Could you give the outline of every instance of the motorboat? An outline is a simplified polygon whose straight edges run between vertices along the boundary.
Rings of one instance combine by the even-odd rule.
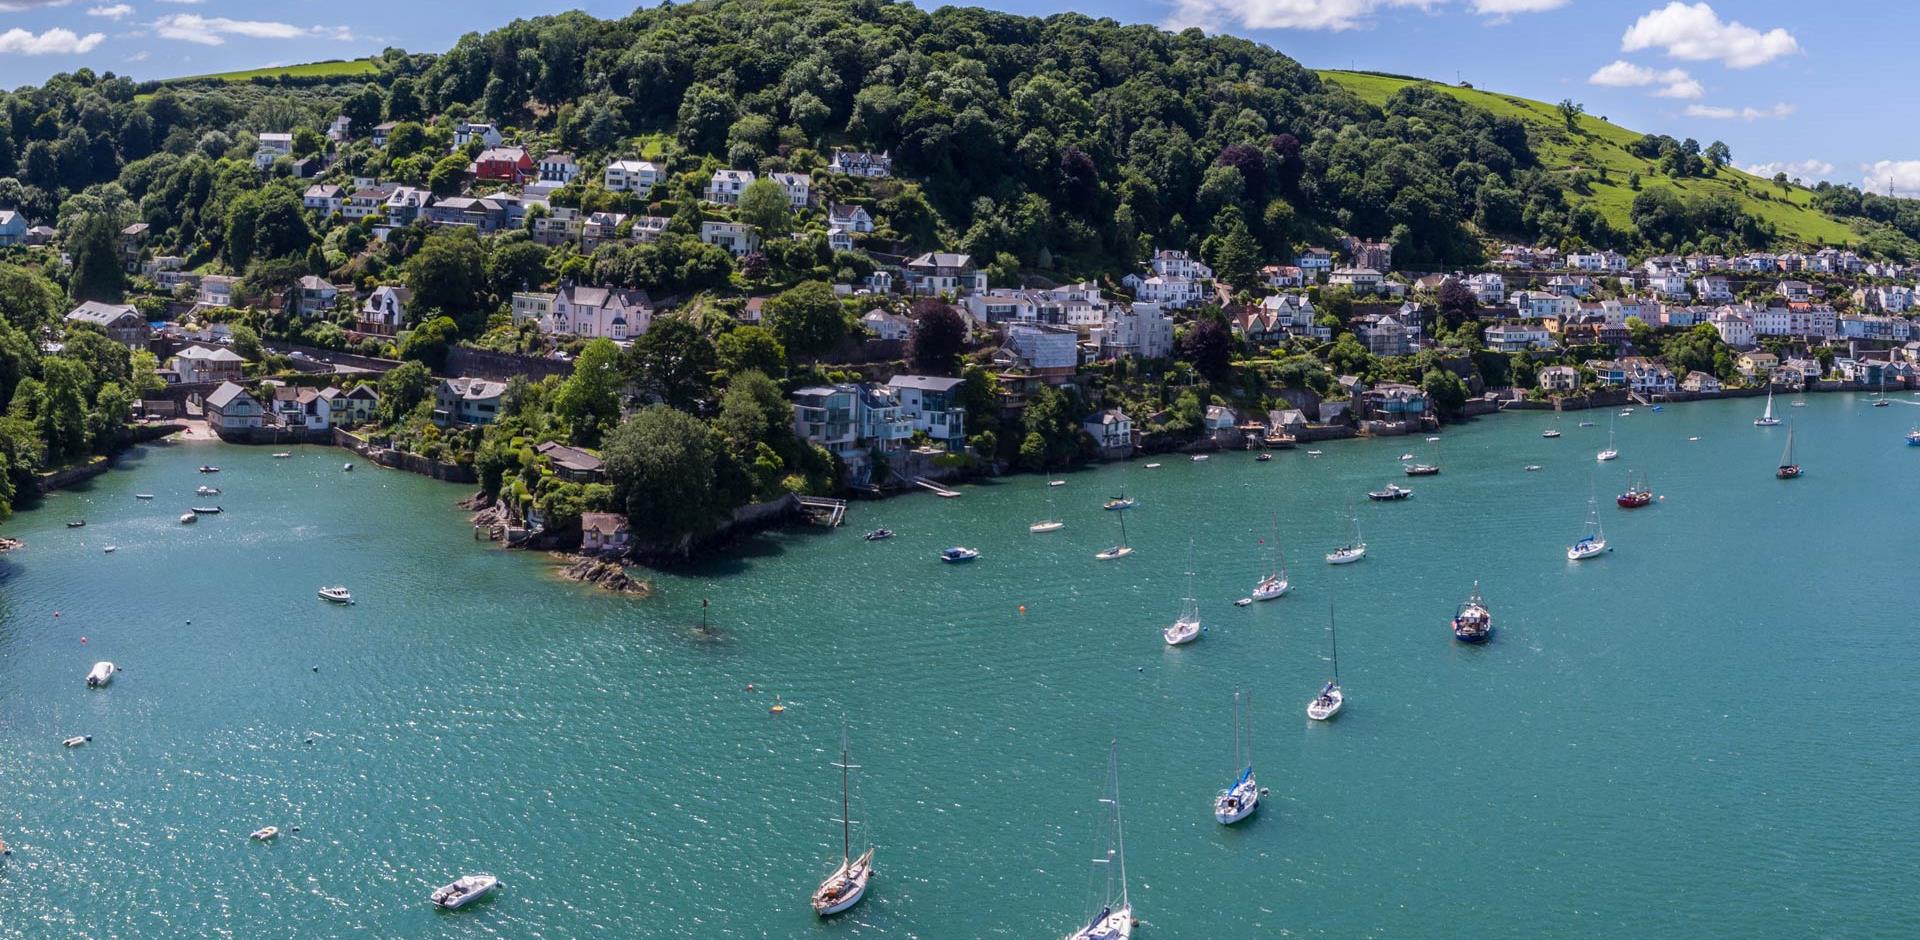
[[[198,517],[195,512],[189,511],[181,515],[178,521],[182,524],[191,524],[197,522]]]
[[[66,527],[71,529],[84,527],[87,523],[83,520],[74,520],[66,522]]]
[[[249,838],[255,841],[266,842],[275,839],[280,833],[279,827],[273,826],[266,826],[256,830],[250,834]]]
[[[350,472],[354,470],[355,464],[349,462],[344,464],[342,468],[344,472]]]
[[[192,507],[192,512],[196,514],[218,514],[222,512],[222,508],[216,505],[205,507]]]
[[[1257,454],[1255,458],[1255,462],[1267,462],[1271,460],[1273,455],[1269,452],[1264,452],[1264,451]]]
[[[481,873],[465,875],[434,891],[429,899],[435,906],[448,910],[457,910],[491,895],[497,890],[499,883],[497,878],[490,874]]]
[[[1048,487],[1056,487],[1065,485],[1066,481],[1064,480],[1052,480],[1050,479],[1048,483]]]
[[[112,680],[117,671],[116,666],[110,661],[101,661],[94,664],[86,677],[86,683],[89,688],[98,688],[107,686]]]
[[[1307,452],[1310,457],[1319,457],[1323,455],[1323,451],[1316,449],[1311,449]]]
[[[354,603],[351,593],[345,586],[336,585],[323,587],[317,590],[317,594],[321,599],[340,604],[350,604]]]
[[[1159,462],[1150,462],[1144,465],[1145,469],[1158,469],[1163,465]]]
[[[1254,603],[1253,598],[1249,597],[1242,597],[1234,601],[1233,604],[1236,608],[1240,608],[1249,606]]]
[[[1907,445],[1913,447],[1920,447],[1920,427],[1915,427],[1910,430],[1905,439]]]
[[[108,545],[103,548],[103,553],[107,553],[109,554],[114,552],[117,550],[117,546],[113,545]]]
[[[1196,454],[1191,457],[1191,462],[1204,462],[1210,459],[1210,455],[1204,454]]]
[[[1413,491],[1390,483],[1386,489],[1367,492],[1368,499],[1376,501],[1396,501],[1405,499],[1413,495]]]
[[[1591,421],[1582,421],[1578,423],[1578,427],[1584,428],[1595,426],[1595,422]]]
[[[1461,604],[1451,624],[1455,638],[1468,643],[1484,643],[1491,635],[1491,615],[1482,598],[1476,580],[1472,594]]]
[[[1774,426],[1780,424],[1780,419],[1773,415],[1773,390],[1770,384],[1768,392],[1768,399],[1762,416],[1754,420],[1753,425],[1761,427]]]
[[[1426,464],[1410,464],[1403,467],[1404,471],[1407,476],[1428,476],[1440,474],[1440,468],[1434,465]]]
[[[78,748],[92,741],[92,735],[81,735],[67,738],[62,742],[64,747],[71,748]]]
[[[151,500],[155,498],[155,495],[150,493],[142,493],[138,494],[135,494],[135,498],[139,500]]]
[[[1630,479],[1627,489],[1616,497],[1617,504],[1622,508],[1640,508],[1648,505],[1654,500],[1654,494],[1646,480],[1643,472],[1638,479]]]
[[[960,546],[955,546],[941,551],[940,560],[946,563],[960,563],[969,562],[978,558],[980,554],[977,550]]]
[[[1426,442],[1438,442],[1441,438],[1438,436],[1430,436],[1426,438]]]
[[[1055,520],[1046,521],[1035,523],[1029,526],[1030,533],[1037,534],[1058,531],[1064,527],[1064,522]]]
[[[1522,468],[1527,472],[1535,472],[1542,469],[1541,465],[1531,464]]]
[[[1415,455],[1410,452],[1408,453],[1404,453],[1397,458],[1399,461],[1410,461],[1415,459]]]
[[[203,465],[198,468],[198,472],[203,473],[219,473],[221,469],[216,466],[207,465]]]
[[[293,455],[289,452],[276,452],[271,455],[275,459],[287,459]]]
[[[846,732],[843,726],[842,749],[839,762],[834,765],[842,771],[842,811],[838,820],[842,825],[843,855],[836,869],[824,879],[809,900],[817,916],[826,917],[850,909],[861,900],[871,878],[874,847],[868,843],[863,854],[857,857],[851,856],[851,830],[850,771],[854,766],[850,764]]]
[[[196,495],[203,496],[219,495],[222,492],[219,488],[203,485],[197,487],[195,491]]]
[[[868,532],[863,535],[864,541],[878,541],[891,538],[895,535],[891,530],[884,528],[878,528]]]
[[[1250,708],[1242,709],[1241,693],[1235,692],[1234,739],[1235,759],[1233,767],[1235,778],[1231,785],[1217,793],[1213,802],[1213,811],[1217,822],[1223,825],[1232,825],[1249,817],[1257,811],[1261,793],[1255,778],[1251,752],[1252,741]]]

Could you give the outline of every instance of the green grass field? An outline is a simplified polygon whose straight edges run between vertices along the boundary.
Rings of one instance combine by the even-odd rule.
[[[1685,196],[1725,191],[1739,200],[1746,211],[1772,224],[1783,238],[1807,244],[1850,244],[1859,238],[1846,224],[1809,208],[1812,192],[1799,186],[1782,190],[1770,181],[1727,167],[1713,177],[1673,181],[1660,175],[1652,162],[1633,155],[1625,147],[1642,135],[1589,114],[1578,119],[1579,134],[1569,133],[1554,104],[1458,86],[1371,73],[1325,70],[1317,74],[1375,105],[1383,105],[1394,92],[1411,84],[1423,84],[1493,113],[1526,121],[1542,164],[1559,171],[1606,169],[1608,181],[1593,183],[1590,199],[1615,228],[1630,228],[1630,207],[1635,194],[1628,184],[1629,175],[1639,173],[1645,185],[1669,185]]]
[[[257,77],[271,77],[286,76],[303,78],[330,77],[348,78],[363,75],[370,75],[376,70],[374,62],[369,59],[319,62],[277,67],[272,67],[165,79],[162,83],[179,83],[212,81],[229,82],[245,82]]]

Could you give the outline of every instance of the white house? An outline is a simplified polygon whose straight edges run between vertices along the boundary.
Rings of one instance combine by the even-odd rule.
[[[1579,386],[1578,370],[1572,366],[1558,365],[1540,369],[1536,375],[1537,384],[1542,389],[1550,391],[1575,391]]]
[[[258,145],[253,158],[253,163],[256,169],[265,169],[273,164],[278,158],[293,155],[293,135],[289,133],[276,133],[270,132],[258,134]]]
[[[1578,300],[1574,298],[1541,291],[1519,291],[1512,295],[1511,299],[1518,314],[1524,319],[1563,319],[1579,314],[1580,306]]]
[[[1694,281],[1694,291],[1700,302],[1717,304],[1732,302],[1734,296],[1729,279],[1723,276],[1711,275],[1698,278]]]
[[[970,255],[962,253],[930,252],[909,260],[903,267],[908,293],[918,295],[936,295],[946,293],[957,295],[987,290],[987,275],[975,267]]]
[[[569,153],[557,152],[550,152],[540,158],[536,167],[539,180],[565,185],[579,175],[581,168],[573,156]]]
[[[1754,344],[1756,333],[1753,321],[1742,313],[1731,307],[1724,307],[1713,315],[1711,322],[1725,344],[1736,349],[1750,347]]]
[[[702,222],[699,238],[703,243],[723,248],[736,257],[757,250],[761,244],[760,237],[753,226],[743,223],[706,220]]]
[[[857,205],[830,205],[828,213],[828,229],[863,234],[874,232],[873,219],[864,207]]]
[[[299,279],[291,297],[294,312],[299,316],[308,317],[316,316],[331,309],[338,295],[338,289],[324,279],[314,275],[306,275]]]
[[[1192,280],[1211,280],[1214,276],[1213,270],[1207,265],[1193,258],[1186,251],[1162,249],[1155,251],[1149,262],[1149,268],[1153,274],[1165,277]]]
[[[1160,305],[1148,302],[1136,302],[1129,305],[1116,304],[1109,307],[1098,336],[1101,355],[1110,358],[1129,356],[1146,359],[1164,358],[1172,354],[1172,322],[1164,313]]]
[[[1465,279],[1464,283],[1474,294],[1479,303],[1486,305],[1499,305],[1506,300],[1506,286],[1504,278],[1499,274],[1490,272],[1472,275]]]
[[[755,180],[756,176],[752,171],[729,169],[721,169],[714,172],[703,195],[703,199],[708,202],[725,205],[736,205],[745,188]]]
[[[1328,283],[1333,286],[1346,286],[1356,293],[1371,294],[1379,292],[1384,282],[1384,277],[1379,271],[1368,268],[1340,268],[1331,272]]]
[[[901,418],[911,423],[915,432],[924,432],[932,439],[943,443],[950,450],[960,449],[965,443],[965,411],[960,398],[961,379],[913,375],[896,375],[886,384],[899,395]]]
[[[1133,447],[1132,420],[1120,409],[1107,409],[1089,416],[1083,422],[1083,430],[1092,437],[1097,447],[1107,453],[1130,453]]]
[[[241,378],[245,360],[228,347],[192,345],[181,349],[167,362],[167,367],[179,376],[180,383],[195,384],[217,382],[230,382]]]
[[[264,410],[259,401],[239,385],[229,382],[225,382],[205,398],[203,403],[206,419],[210,426],[218,432],[259,428],[263,426]]]
[[[780,185],[786,194],[791,207],[797,209],[803,209],[809,204],[811,179],[807,174],[785,172],[775,172],[768,175]]]
[[[552,293],[534,292],[514,292],[511,298],[511,313],[512,321],[516,327],[527,322],[533,322],[545,331],[550,320],[556,295]]]
[[[609,164],[604,172],[603,183],[606,189],[616,192],[634,192],[645,194],[653,188],[661,177],[660,167],[650,161],[638,160],[618,160]]]
[[[464,149],[471,140],[479,138],[487,149],[498,148],[503,144],[504,138],[496,126],[490,122],[460,122],[455,129],[453,145],[455,149]]]
[[[906,318],[875,307],[861,316],[861,323],[880,340],[905,340],[910,332],[910,323]]]
[[[439,424],[491,424],[498,415],[501,397],[506,389],[505,383],[469,377],[443,379],[435,393],[434,421]]]
[[[646,291],[596,287],[583,287],[566,284],[555,293],[546,331],[551,333],[625,341],[645,334],[650,327],[654,309]]]
[[[406,305],[411,293],[408,288],[394,285],[381,285],[374,289],[360,307],[354,327],[356,332],[382,336],[392,336],[406,324]]]
[[[346,193],[343,187],[333,184],[315,184],[307,188],[303,194],[303,208],[320,213],[324,218],[341,212],[346,199]]]
[[[343,143],[350,139],[352,130],[352,119],[344,113],[336,116],[329,126],[325,134],[328,139],[336,143]]]
[[[867,178],[885,178],[891,176],[891,160],[888,152],[872,153],[867,152],[834,150],[828,169],[831,173]]]

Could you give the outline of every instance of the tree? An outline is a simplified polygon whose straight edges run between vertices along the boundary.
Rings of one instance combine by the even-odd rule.
[[[682,410],[692,410],[712,395],[711,374],[716,365],[713,345],[700,330],[684,318],[666,317],[655,320],[647,332],[632,343],[623,370],[647,397]]]
[[[737,453],[745,453],[754,445],[762,443],[786,443],[791,437],[792,405],[775,382],[763,373],[756,370],[745,370],[734,375],[722,397],[715,427]]]
[[[787,356],[785,349],[770,330],[755,324],[738,327],[718,337],[714,342],[716,359],[720,367],[730,374],[754,370],[776,379],[786,376]]]
[[[425,117],[425,108],[416,89],[414,79],[403,76],[395,79],[389,89],[386,104],[386,118],[392,121],[412,121]]]
[[[56,356],[44,360],[33,409],[39,433],[47,448],[48,456],[57,460],[87,453],[89,421],[87,395],[93,380],[85,365],[77,361]],[[20,389],[29,388],[28,383],[22,381]]]
[[[1457,278],[1448,278],[1438,288],[1436,300],[1437,309],[1449,329],[1458,329],[1461,324],[1473,317],[1478,305],[1478,297],[1471,288]]]
[[[785,235],[790,229],[790,203],[784,187],[770,177],[759,177],[747,186],[739,198],[736,209],[737,218],[756,227],[763,239]]]
[[[608,476],[614,487],[614,503],[625,511],[636,535],[644,541],[677,546],[683,554],[689,549],[691,537],[707,529],[724,508],[718,499],[714,472],[715,456],[709,427],[698,418],[664,405],[652,405],[629,417],[607,435],[602,451]]]
[[[77,302],[96,301],[116,303],[121,300],[125,287],[125,276],[121,264],[117,230],[112,219],[102,214],[90,214],[80,219],[76,228],[68,238],[67,249],[72,261],[67,293]]]
[[[1575,131],[1578,127],[1578,118],[1585,113],[1584,106],[1569,98],[1563,100],[1557,105],[1557,109],[1563,120],[1568,131]]]
[[[1211,380],[1223,381],[1229,378],[1233,341],[1227,326],[1218,319],[1206,318],[1193,323],[1182,333],[1180,345],[1180,358],[1192,364],[1197,371]]]
[[[61,315],[63,298],[58,289],[52,282],[35,271],[14,264],[0,264],[0,319],[21,330],[34,331],[54,322]]]
[[[907,342],[906,352],[909,363],[918,372],[937,375],[954,375],[958,357],[964,349],[968,333],[968,327],[962,315],[945,302],[935,299],[925,299],[914,303],[913,320]]]
[[[486,283],[483,252],[476,233],[470,228],[462,227],[437,231],[427,236],[419,250],[407,265],[406,282],[413,294],[412,303],[417,310],[436,310],[450,315],[469,333],[477,332],[478,321],[485,308],[483,299]]]
[[[831,350],[846,333],[846,324],[840,303],[829,284],[821,281],[807,281],[773,296],[764,305],[763,312],[770,329],[790,353],[815,358]]]
[[[447,353],[459,338],[459,328],[452,318],[441,316],[423,322],[407,333],[399,346],[399,354],[401,358],[425,364],[434,369],[443,368]]]
[[[350,119],[350,132],[364,136],[370,134],[374,126],[380,123],[384,103],[377,85],[368,84],[342,102],[341,113]]]
[[[1723,168],[1731,163],[1731,151],[1726,143],[1716,140],[1705,148],[1704,156],[1715,168]]]
[[[226,233],[226,258],[235,269],[244,269],[256,259],[266,260],[284,258],[305,253],[316,240],[299,198],[283,189],[248,192],[236,199],[229,212]]]
[[[610,339],[598,338],[587,343],[576,358],[573,371],[554,396],[553,413],[567,423],[573,444],[595,446],[619,418],[620,350]]]
[[[509,298],[515,291],[531,290],[546,282],[549,276],[547,266],[551,253],[545,246],[524,238],[502,242],[496,241],[485,262],[485,271],[488,284],[495,297]]]
[[[413,121],[402,121],[390,130],[386,150],[388,161],[399,161],[418,153],[427,147],[428,141],[423,125]]]
[[[376,389],[379,397],[377,417],[382,425],[391,425],[410,414],[433,389],[435,382],[427,367],[418,362],[407,362],[384,373],[378,381]]]
[[[468,176],[469,161],[464,154],[453,154],[442,158],[434,164],[428,175],[428,187],[435,196],[444,196],[455,195],[462,191]]]
[[[1439,368],[1428,369],[1421,383],[1421,387],[1438,413],[1450,415],[1458,413],[1464,406],[1467,396],[1467,388],[1459,376],[1450,370]]]

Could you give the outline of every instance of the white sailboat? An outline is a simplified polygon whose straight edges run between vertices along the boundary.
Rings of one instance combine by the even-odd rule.
[[[1193,591],[1193,547],[1190,541],[1186,596],[1183,599],[1183,604],[1181,613],[1174,623],[1163,630],[1164,641],[1170,646],[1185,645],[1198,639],[1203,631],[1198,609],[1198,603]]]
[[[1101,802],[1106,808],[1106,843],[1103,855],[1092,860],[1096,881],[1104,877],[1104,889],[1096,889],[1088,920],[1083,927],[1067,935],[1064,940],[1130,940],[1135,922],[1127,889],[1123,832],[1118,789],[1117,741],[1110,746],[1108,780]]]
[[[1770,381],[1768,389],[1768,396],[1764,412],[1762,416],[1754,420],[1753,425],[1763,427],[1774,426],[1780,424],[1780,419],[1773,415],[1773,387]]]
[[[1569,561],[1579,561],[1598,556],[1609,550],[1594,497],[1590,495],[1588,516],[1582,535],[1565,551]]]
[[[1215,796],[1213,808],[1216,821],[1224,825],[1232,825],[1254,814],[1257,810],[1261,792],[1255,780],[1252,756],[1252,742],[1250,701],[1243,710],[1243,696],[1237,691],[1234,698],[1234,757],[1232,766],[1235,777],[1234,782]]]
[[[1118,513],[1117,517],[1120,525],[1120,539],[1118,543],[1096,554],[1096,558],[1100,560],[1113,560],[1125,557],[1132,554],[1133,550],[1127,543],[1125,524],[1125,513]]]
[[[1343,565],[1357,562],[1365,557],[1367,548],[1366,544],[1361,537],[1356,515],[1350,515],[1353,535],[1348,543],[1325,556],[1329,565]]]
[[[1064,527],[1064,522],[1058,517],[1052,492],[1052,488],[1058,484],[1049,474],[1046,495],[1048,510],[1047,518],[1029,526],[1030,533],[1036,534],[1057,531]]]
[[[1614,432],[1614,419],[1610,417],[1608,443],[1606,448],[1596,455],[1597,461],[1610,461],[1615,459],[1620,455],[1615,447]]]
[[[856,858],[851,855],[850,770],[856,767],[850,764],[847,733],[843,725],[840,761],[834,765],[842,770],[842,803],[843,857],[836,869],[825,879],[811,897],[811,905],[818,916],[826,917],[850,909],[863,898],[871,877],[874,849],[869,841],[862,855]]]
[[[1333,676],[1307,706],[1307,715],[1312,720],[1327,720],[1337,715],[1344,705],[1344,695],[1339,681],[1337,649],[1337,627],[1335,622],[1333,605],[1330,600],[1329,609],[1329,629],[1332,659]]]
[[[1287,593],[1290,588],[1290,584],[1285,566],[1284,555],[1279,547],[1277,539],[1277,517],[1270,538],[1268,571],[1257,583],[1250,596],[1253,601],[1265,601],[1279,598]]]
[[[1544,438],[1558,438],[1563,435],[1559,427],[1559,419],[1557,414],[1551,420],[1549,428],[1543,430],[1541,436]]]

